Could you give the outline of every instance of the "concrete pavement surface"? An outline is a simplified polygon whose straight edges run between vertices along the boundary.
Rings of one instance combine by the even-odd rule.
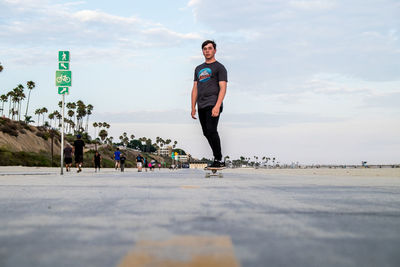
[[[204,178],[204,171],[186,169],[175,171],[165,170],[139,173],[134,169],[128,169],[123,173],[110,169],[103,169],[99,174],[88,168],[79,174],[74,170],[61,176],[58,169],[44,168],[8,168],[0,168],[0,267],[47,266],[108,266],[328,266],[400,266],[400,175],[396,177],[314,175],[278,174],[265,171],[224,170],[224,178]]]

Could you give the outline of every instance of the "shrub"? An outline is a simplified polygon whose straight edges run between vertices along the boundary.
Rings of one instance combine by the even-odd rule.
[[[44,152],[37,153],[29,152],[11,152],[4,148],[0,148],[0,166],[16,166],[20,165],[23,166],[44,166],[51,167],[51,154]],[[54,159],[53,166],[59,166],[60,157],[55,156]]]
[[[39,131],[41,132],[37,132],[36,135],[42,138],[47,141],[50,136],[51,135],[47,132],[45,132]]]
[[[16,138],[18,135],[18,131],[15,129],[16,128],[10,125],[1,125],[0,127],[0,131],[2,131],[2,132],[11,136],[15,136]]]

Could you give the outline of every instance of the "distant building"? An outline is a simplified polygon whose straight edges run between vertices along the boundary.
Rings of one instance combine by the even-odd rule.
[[[208,166],[208,163],[204,161],[190,161],[190,168],[193,169],[203,169]]]
[[[170,157],[172,152],[172,146],[168,146],[166,147],[160,147],[157,152],[157,155],[162,156],[166,156]]]
[[[189,161],[189,157],[186,155],[177,155],[176,158],[177,161],[182,162],[187,162]]]

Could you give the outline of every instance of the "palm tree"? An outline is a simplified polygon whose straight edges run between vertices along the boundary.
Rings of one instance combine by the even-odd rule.
[[[48,117],[50,120],[50,126],[52,126],[52,121],[54,120],[55,116],[54,111],[52,114],[51,112],[48,116]]]
[[[4,71],[3,70],[3,67],[0,61],[0,72]]]
[[[35,122],[32,120],[32,116],[26,116],[25,121],[27,124]]]
[[[11,112],[12,116],[11,119],[14,120],[14,115],[18,114],[17,113],[17,107],[16,107],[19,97],[19,92],[18,92],[19,90],[17,86],[16,88],[14,88],[11,94],[12,107]]]
[[[35,111],[35,115],[38,115],[38,125],[36,126],[39,126],[41,111],[41,109],[36,109]]]
[[[55,111],[55,115],[57,120],[58,118],[58,122],[59,122],[57,127],[60,128],[61,128],[62,124],[61,126],[61,121],[62,117],[61,113],[57,111]]]
[[[89,118],[89,117],[92,113],[93,107],[94,109],[93,105],[90,104],[86,106],[87,119],[86,124],[86,132],[88,132]]]
[[[78,127],[77,131],[82,132],[84,130],[82,126],[82,121],[84,117],[85,117],[87,113],[86,111],[86,107],[83,101],[79,100],[76,102],[77,106],[77,129]]]
[[[160,139],[160,144],[161,148],[164,146],[166,141],[161,138]]]
[[[93,125],[93,127],[95,131],[93,138],[95,139],[96,137],[96,128],[99,126],[97,122],[94,122]]]
[[[68,102],[66,105],[67,108],[71,110],[75,111],[76,107],[76,103],[72,102]],[[76,111],[75,113],[74,111],[74,119],[73,121],[75,125],[75,123]]]
[[[67,113],[70,119],[68,120],[70,121],[69,124],[70,128],[69,126],[69,130],[68,132],[70,133],[72,128],[71,128],[73,121],[72,122],[72,117],[73,117],[75,113],[74,110],[68,110],[68,111]]]
[[[19,84],[17,88],[18,88],[17,94],[18,98],[18,108],[17,106],[18,114],[18,119],[20,122],[21,114],[21,110],[22,100],[26,98],[26,96],[23,91],[24,90],[24,86],[21,84]]]
[[[69,126],[70,124],[69,129],[71,133],[71,130],[75,128],[75,124],[74,121],[70,120],[69,121]]]
[[[27,103],[26,109],[25,118],[27,117],[28,110],[30,98],[30,95],[33,88],[35,88],[35,83],[32,81],[28,81],[27,83],[27,87],[29,90],[28,98]]]
[[[0,96],[0,100],[2,103],[2,109],[1,107],[2,117],[4,114],[4,103],[7,102],[8,102],[8,98],[7,95],[4,94]]]
[[[102,141],[104,142],[105,138],[108,136],[108,132],[104,129],[102,129],[99,133],[99,135]]]
[[[175,149],[178,142],[176,141],[174,141],[173,149],[174,148]]]
[[[131,139],[132,141],[135,137],[134,133],[133,135],[132,133],[130,137]]]
[[[43,115],[43,124],[44,122],[44,114],[48,113],[48,109],[45,107],[44,106],[41,110],[41,112]]]
[[[58,105],[60,109],[60,114],[62,111],[62,101],[60,101],[59,100]]]
[[[9,107],[9,113],[8,117],[10,118],[11,110],[12,100],[14,92],[13,91],[9,91],[6,96],[8,97]]]

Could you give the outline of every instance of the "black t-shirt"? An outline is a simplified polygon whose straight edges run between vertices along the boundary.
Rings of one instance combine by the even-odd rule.
[[[76,140],[75,139],[74,144],[75,152],[74,153],[75,155],[79,155],[83,154],[83,149],[85,145],[84,141],[80,139]]]
[[[197,89],[198,93],[197,98],[197,103],[198,109],[207,108],[205,107],[215,106],[216,102],[217,102],[220,89],[219,84],[220,81],[227,81],[227,71],[223,65],[217,61],[209,64],[208,63],[204,63],[196,67],[194,75],[194,81],[197,81]]]
[[[100,163],[101,159],[101,155],[99,153],[98,155],[94,155],[94,160],[96,163]]]
[[[121,158],[120,156],[120,161],[122,164],[125,163],[126,158],[127,157],[123,156]]]
[[[141,156],[137,156],[136,160],[137,158],[137,162],[142,162],[142,158],[143,159]]]
[[[72,148],[68,146],[69,147],[64,148],[64,157],[67,158],[72,158]]]

